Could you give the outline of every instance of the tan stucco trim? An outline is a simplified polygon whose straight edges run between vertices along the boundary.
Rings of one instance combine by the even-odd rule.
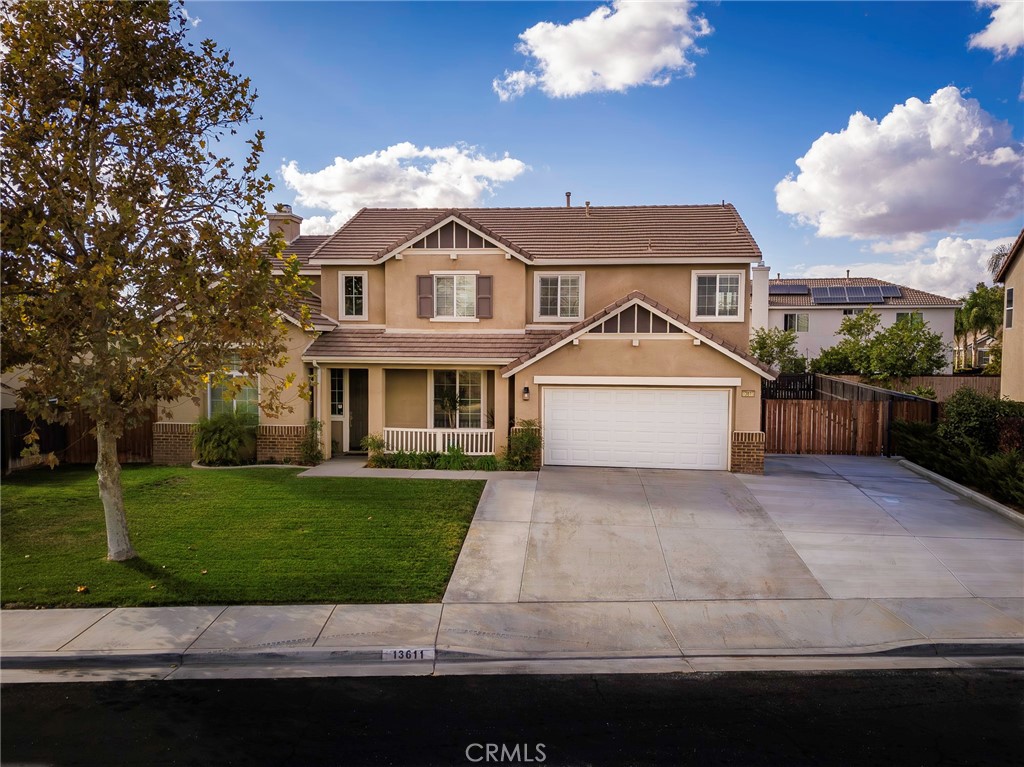
[[[708,377],[634,376],[534,376],[534,383],[540,385],[592,386],[643,387],[738,387],[742,383],[740,377]]]

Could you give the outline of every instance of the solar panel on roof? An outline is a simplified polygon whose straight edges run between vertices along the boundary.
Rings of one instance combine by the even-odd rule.
[[[880,287],[876,286],[866,286],[863,288],[866,299],[871,300],[881,301],[883,295]]]
[[[864,288],[857,286],[848,286],[846,289],[846,293],[849,300],[852,301],[855,299],[860,299],[864,297]]]
[[[805,295],[809,292],[807,285],[799,284],[778,284],[769,286],[769,295]]]
[[[831,297],[839,298],[843,298],[845,300],[846,295],[846,291],[845,287],[839,286],[829,287],[828,290]]]
[[[822,298],[827,298],[829,294],[827,287],[815,287],[811,289],[812,299],[816,301]]]
[[[897,298],[902,297],[902,292],[900,287],[895,285],[884,285],[880,287],[881,295],[884,297],[888,297]]]

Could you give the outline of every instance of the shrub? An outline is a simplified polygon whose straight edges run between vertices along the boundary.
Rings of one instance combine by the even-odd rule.
[[[361,440],[361,447],[368,452],[367,466],[374,468],[388,468],[392,466],[393,462],[385,452],[387,448],[387,444],[382,435],[375,434],[368,434]]]
[[[998,420],[1002,407],[999,399],[982,394],[969,387],[961,387],[950,396],[944,404],[942,421],[937,429],[938,436],[951,443],[963,447],[974,445],[986,454],[995,452],[998,447]]]
[[[322,422],[318,420],[313,419],[306,422],[306,432],[299,446],[300,452],[300,462],[304,465],[316,465],[324,461],[324,455],[322,443]]]
[[[495,471],[499,470],[499,463],[497,458],[492,455],[485,455],[477,458],[475,464],[475,469],[479,471]]]
[[[470,469],[473,467],[473,459],[465,454],[462,448],[455,445],[450,445],[445,453],[441,454],[436,463],[436,468],[443,470],[451,470],[456,471]]]
[[[918,386],[905,393],[933,400],[937,399],[937,396],[934,388],[929,386]]]
[[[1016,450],[988,455],[981,451],[976,444],[956,445],[948,443],[939,437],[937,427],[932,424],[897,422],[893,423],[893,437],[897,452],[909,460],[957,482],[974,488],[1000,501],[1024,508],[1024,452]]]
[[[543,440],[538,420],[519,420],[516,424],[517,428],[510,433],[507,446],[502,457],[503,462],[507,470],[535,470],[539,465]]]
[[[828,375],[852,374],[857,372],[854,364],[845,350],[837,346],[822,348],[818,356],[810,361],[810,372]]]
[[[254,463],[256,454],[256,429],[251,416],[244,416],[231,413],[222,413],[210,418],[201,418],[196,427],[193,440],[193,445],[199,464],[215,466],[228,466]]]

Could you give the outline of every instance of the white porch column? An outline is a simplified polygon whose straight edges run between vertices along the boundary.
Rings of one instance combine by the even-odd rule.
[[[761,263],[752,267],[751,272],[751,284],[752,288],[750,320],[751,331],[768,326],[768,285],[771,268]]]

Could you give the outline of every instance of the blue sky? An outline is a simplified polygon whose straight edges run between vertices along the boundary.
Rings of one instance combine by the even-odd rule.
[[[279,184],[271,202],[291,202],[313,230],[329,230],[361,206],[430,204],[520,206],[564,204],[564,192],[597,205],[734,202],[772,265],[785,276],[842,273],[887,277],[952,295],[984,276],[980,264],[994,245],[1013,237],[1024,223],[1022,207],[1024,28],[1013,7],[967,3],[659,3],[633,7],[609,4],[603,16],[588,19],[601,3],[310,3],[190,2],[186,8],[200,22],[193,32],[231,50],[237,70],[255,81],[266,138],[265,169]],[[876,121],[841,134],[857,111]],[[790,173],[794,177],[781,193],[775,188]],[[811,146],[825,133],[834,139]]]

